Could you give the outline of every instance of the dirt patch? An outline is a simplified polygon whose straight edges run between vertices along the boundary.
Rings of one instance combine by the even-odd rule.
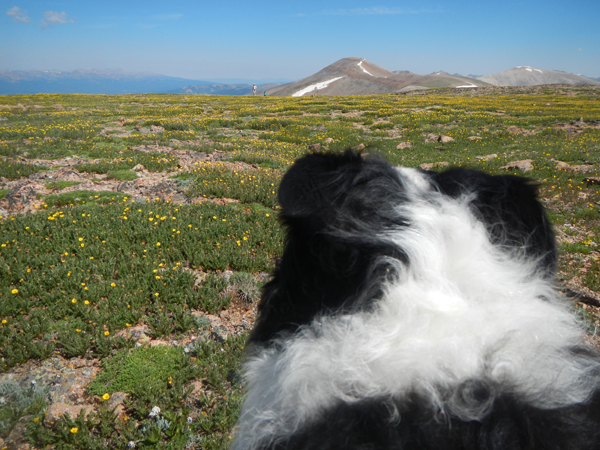
[[[210,154],[182,149],[175,149],[171,147],[143,145],[129,149],[133,151],[146,152],[161,152],[174,156],[178,161],[176,170],[165,172],[150,172],[142,166],[136,166],[138,180],[131,181],[107,180],[106,175],[78,171],[75,167],[82,164],[92,164],[101,162],[101,160],[68,157],[55,160],[42,160],[38,159],[26,160],[21,158],[17,161],[51,168],[49,170],[33,174],[28,177],[10,181],[0,177],[0,188],[11,191],[0,202],[0,215],[4,216],[35,212],[43,208],[43,197],[52,194],[73,192],[83,190],[95,192],[110,191],[122,193],[136,201],[160,200],[183,204],[210,201],[225,204],[238,201],[229,199],[188,199],[184,194],[184,189],[172,178],[180,173],[192,171],[201,164],[217,163],[232,169],[242,170],[257,167],[241,162],[231,162],[223,161],[226,152],[216,151]],[[73,181],[81,183],[61,190],[49,189],[44,186],[57,181]]]

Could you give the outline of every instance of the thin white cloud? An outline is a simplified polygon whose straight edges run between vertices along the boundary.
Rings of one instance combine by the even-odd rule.
[[[7,11],[7,15],[13,19],[11,20],[15,23],[30,23],[30,19],[27,14],[27,12],[21,9],[16,6],[14,6],[14,7],[8,10]]]
[[[40,25],[44,28],[55,26],[58,24],[64,24],[73,23],[73,20],[67,17],[65,12],[60,12],[60,13],[52,11],[46,11],[44,14],[44,19],[42,20]]]
[[[398,8],[376,7],[370,7],[368,8],[338,9],[332,10],[326,10],[321,12],[320,15],[351,16],[383,15],[404,15],[427,14],[438,13],[442,11],[438,10],[419,10]]]

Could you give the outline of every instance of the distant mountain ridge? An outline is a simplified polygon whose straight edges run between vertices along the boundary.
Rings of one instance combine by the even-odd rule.
[[[575,74],[560,71],[539,69],[528,66],[518,66],[511,69],[501,72],[483,76],[477,77],[478,80],[483,81],[496,86],[531,86],[549,84],[558,84],[589,85],[600,84],[598,80]]]
[[[530,86],[544,84],[600,84],[597,80],[565,72],[537,69],[526,66],[520,66],[501,73],[483,76],[451,74],[441,71],[426,75],[420,75],[404,70],[390,71],[367,61],[362,58],[350,57],[341,59],[314,74],[299,81],[282,85],[267,91],[268,95],[294,96],[315,95],[347,95],[374,94],[404,92],[412,90],[439,87],[472,88],[487,86]]]
[[[442,71],[422,76],[406,70],[391,71],[359,57],[347,57],[339,60],[312,75],[300,80],[284,84],[278,83],[259,83],[257,90],[258,96],[265,92],[269,95],[284,96],[324,95],[362,95],[406,92],[419,89],[448,87],[457,88],[473,88],[485,86],[529,86],[545,84],[582,84],[599,85],[600,80],[559,71],[538,69],[528,66],[518,66],[503,72],[483,76],[452,74]],[[129,94],[158,93],[200,95],[252,95],[252,83],[237,79],[210,81],[189,79],[146,73],[127,73],[119,69],[110,70],[81,69],[72,71],[0,71],[0,95],[48,93],[111,94]]]
[[[194,85],[186,86],[180,89],[168,93],[180,94],[199,95],[248,95],[252,93],[252,85],[248,84],[212,84],[207,86],[201,85]],[[263,92],[280,85],[276,83],[267,83],[269,84],[257,85],[256,95],[263,95]]]
[[[80,94],[129,94],[152,93],[238,95],[248,95],[252,93],[252,83],[229,84],[203,80],[196,80],[145,73],[127,73],[119,69],[110,70],[81,69],[73,71],[0,71],[0,95],[30,94],[45,93]],[[271,82],[263,90],[278,85]]]

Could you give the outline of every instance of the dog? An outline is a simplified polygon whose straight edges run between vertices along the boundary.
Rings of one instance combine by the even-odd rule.
[[[247,391],[232,448],[236,450],[315,449],[375,450],[450,449],[600,449],[600,357],[584,344],[584,334],[571,305],[556,291],[557,252],[552,227],[538,198],[536,185],[526,178],[510,175],[490,175],[479,171],[457,168],[438,173],[391,166],[382,160],[347,151],[343,153],[313,153],[298,159],[283,177],[279,190],[280,219],[287,232],[283,253],[271,280],[263,288],[256,322],[249,338],[249,357],[243,368]]]

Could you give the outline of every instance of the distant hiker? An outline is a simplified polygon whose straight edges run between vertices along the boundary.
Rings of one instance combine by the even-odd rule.
[[[257,88],[256,84],[253,84],[252,88],[252,92],[254,96],[256,94],[256,90]]]
[[[267,96],[266,90],[265,92],[264,90],[263,96]]]

